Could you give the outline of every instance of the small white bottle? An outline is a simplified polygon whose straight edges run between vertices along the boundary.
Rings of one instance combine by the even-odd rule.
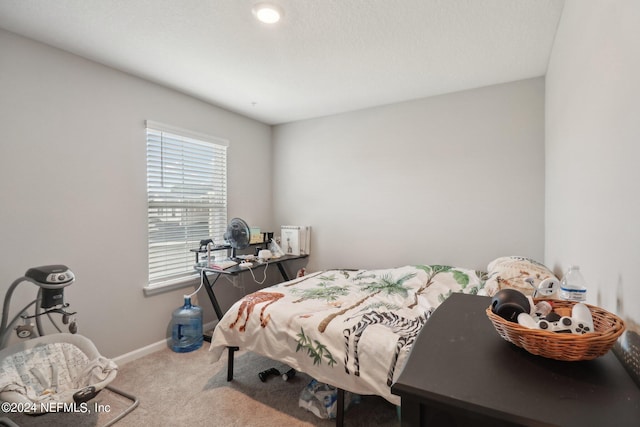
[[[587,290],[585,281],[580,271],[580,267],[576,265],[572,265],[564,276],[561,283],[560,297],[564,300],[583,302],[586,300],[586,296]]]

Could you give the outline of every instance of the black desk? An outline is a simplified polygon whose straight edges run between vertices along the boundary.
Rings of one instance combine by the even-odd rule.
[[[392,387],[392,392],[402,398],[402,426],[438,425],[491,426],[519,425],[532,426],[640,426],[640,391],[612,351],[593,361],[563,362],[532,355],[501,338],[485,314],[491,298],[462,294],[453,294],[434,313],[417,338],[407,363],[397,382]]]
[[[214,292],[213,288],[218,279],[223,275],[235,275],[252,270],[263,269],[270,265],[276,265],[284,281],[290,280],[288,275],[282,264],[286,262],[309,257],[306,254],[297,256],[291,255],[286,255],[271,260],[267,263],[260,263],[254,262],[252,267],[245,267],[233,266],[223,270],[209,268],[205,268],[198,266],[194,267],[201,273],[204,285],[215,312],[219,321],[224,315],[220,307]],[[214,276],[212,281],[209,280],[209,273]],[[206,341],[210,341],[210,337],[205,336]]]

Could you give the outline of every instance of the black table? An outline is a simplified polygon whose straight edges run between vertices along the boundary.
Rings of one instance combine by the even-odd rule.
[[[484,312],[490,303],[490,298],[464,294],[453,294],[434,313],[417,338],[407,363],[397,382],[392,387],[392,392],[402,398],[402,426],[503,426],[507,425],[544,426],[640,426],[640,391],[612,351],[593,361],[563,362],[532,355],[500,337]]]

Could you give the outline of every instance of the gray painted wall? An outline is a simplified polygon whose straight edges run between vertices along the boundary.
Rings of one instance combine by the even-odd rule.
[[[61,51],[0,30],[0,192],[2,199],[0,214],[0,295],[30,267],[48,264],[67,264],[77,276],[76,282],[65,290],[66,299],[78,313],[80,333],[90,337],[106,357],[117,356],[159,341],[165,337],[172,311],[182,303],[182,294],[193,292],[193,287],[145,298],[142,289],[147,280],[146,165],[145,119],[150,119],[230,140],[228,155],[229,216],[241,216],[253,225],[270,228],[272,195],[270,185],[271,127],[223,110],[176,92]],[[36,296],[37,287],[27,283],[18,287],[12,306],[15,312]],[[226,283],[221,285],[225,307],[241,295],[241,290]],[[205,294],[203,290],[199,295],[208,322],[214,318]]]
[[[640,169],[637,162],[640,157],[640,38],[637,31],[640,18],[640,3],[635,0],[619,0],[615,2],[592,2],[568,1],[565,6],[553,50],[546,79],[546,205],[545,262],[560,274],[573,263],[579,264],[589,287],[588,301],[621,314],[639,333],[640,311],[640,285],[636,272],[640,259]]]
[[[339,267],[380,268],[416,263],[438,263],[484,269],[493,258],[506,255],[523,255],[542,260],[544,244],[544,79],[538,78],[277,126],[274,130],[274,211],[277,224],[312,225],[311,270]]]

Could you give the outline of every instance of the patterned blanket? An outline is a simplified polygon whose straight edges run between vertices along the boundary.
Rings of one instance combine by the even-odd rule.
[[[401,398],[391,394],[390,387],[402,370],[415,339],[432,312],[453,292],[477,294],[484,286],[484,275],[473,270],[436,265],[420,265],[378,270],[333,270],[318,272],[264,289],[246,296],[231,307],[215,329],[210,349],[217,361],[228,345],[257,353],[286,364],[299,371],[305,372],[319,381],[362,395],[376,394],[397,405]]]

